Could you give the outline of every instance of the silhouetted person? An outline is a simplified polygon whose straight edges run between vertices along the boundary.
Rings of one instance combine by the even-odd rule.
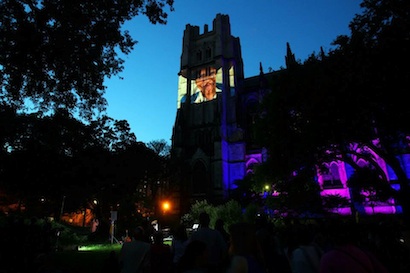
[[[164,237],[162,232],[158,231],[153,234],[153,243],[151,246],[151,256],[150,254],[151,262],[151,273],[168,273],[172,272],[172,257],[171,250],[170,246],[163,243],[163,239]]]
[[[356,231],[352,223],[344,224],[339,223],[339,224],[333,226],[331,231],[334,243],[334,248],[323,254],[320,263],[320,273],[366,273],[371,272],[384,273],[388,273],[388,271],[373,254],[361,248],[356,244],[355,239]]]
[[[187,245],[185,252],[178,263],[176,273],[213,273],[216,271],[209,270],[208,265],[208,258],[209,252],[206,245],[203,241],[197,240],[191,240]]]
[[[144,233],[144,229],[141,227],[137,227],[134,231],[132,241],[128,242],[125,242],[122,246],[119,259],[120,263],[121,273],[150,272],[150,250],[151,244],[146,242],[146,237]]]
[[[315,273],[319,272],[319,266],[321,257],[323,253],[322,249],[317,245],[313,243],[314,231],[308,226],[300,226],[296,232],[297,242],[297,247],[291,252],[290,258],[291,268],[293,273]]]
[[[215,223],[215,230],[217,230],[222,236],[226,244],[229,245],[230,236],[229,233],[225,230],[224,225],[224,221],[220,218],[218,218]]]
[[[280,273],[291,273],[290,263],[280,243],[275,229],[272,223],[270,223],[265,215],[258,215],[255,220],[256,236],[262,251],[266,267],[269,272]]]
[[[173,235],[171,243],[171,250],[173,258],[173,262],[175,268],[180,259],[184,253],[187,245],[188,243],[188,237],[185,225],[181,223],[176,229]]]
[[[229,231],[230,236],[229,259],[229,263],[227,273],[266,273],[265,264],[263,254],[258,241],[256,237],[256,231],[254,226],[248,223],[237,223],[230,226]]]
[[[218,272],[222,269],[222,264],[227,254],[227,246],[221,234],[217,231],[209,227],[210,219],[209,215],[205,212],[201,212],[199,216],[199,226],[197,230],[193,232],[190,239],[191,241],[198,240],[204,242],[207,246],[209,254],[208,259],[208,265],[211,272]]]

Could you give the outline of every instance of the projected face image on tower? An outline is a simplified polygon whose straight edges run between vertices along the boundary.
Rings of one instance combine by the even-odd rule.
[[[222,92],[222,69],[217,69],[213,67],[207,67],[201,69],[197,71],[195,76],[195,80],[191,81],[191,103],[199,103],[213,100],[218,97],[218,93]]]
[[[181,104],[185,103],[185,102],[187,98],[187,80],[185,76],[179,75],[178,80],[178,93],[177,108],[179,109],[181,106]]]
[[[199,103],[214,100],[222,90],[222,69],[217,69],[213,67],[206,67],[193,72],[191,83],[191,90],[190,103]],[[178,87],[178,98],[177,107],[180,108],[182,104],[186,102],[187,98],[187,79],[184,75],[180,74],[179,78]]]

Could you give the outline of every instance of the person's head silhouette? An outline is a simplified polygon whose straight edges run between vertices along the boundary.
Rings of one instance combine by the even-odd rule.
[[[203,213],[200,213],[199,218],[199,223],[200,227],[209,227],[210,219],[209,214],[205,212],[201,212]]]

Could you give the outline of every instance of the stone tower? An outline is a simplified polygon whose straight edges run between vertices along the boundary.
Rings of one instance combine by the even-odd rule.
[[[180,195],[182,210],[195,200],[201,200],[205,199],[213,203],[218,203],[229,197],[230,190],[235,187],[234,181],[244,178],[245,172],[245,161],[246,147],[243,130],[241,126],[241,116],[238,110],[240,88],[244,77],[240,43],[240,39],[231,35],[229,17],[218,13],[213,22],[213,27],[211,31],[206,24],[201,34],[198,26],[187,25],[184,34],[178,85],[177,114],[173,131],[171,156],[178,172],[177,182],[180,186]]]

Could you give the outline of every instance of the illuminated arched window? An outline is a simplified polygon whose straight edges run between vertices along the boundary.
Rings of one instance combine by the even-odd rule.
[[[343,185],[340,179],[339,168],[338,164],[335,162],[333,162],[329,164],[331,165],[326,166],[328,167],[328,171],[327,173],[323,175],[324,180],[323,181],[323,188],[326,189],[343,188]]]
[[[259,162],[254,158],[250,157],[252,158],[249,158],[246,162],[246,172],[247,176],[249,174],[253,174],[254,170],[253,170],[255,165],[257,165],[261,162]]]
[[[337,163],[336,162],[332,162],[330,168],[330,172],[333,180],[340,180],[339,169],[339,167]]]

